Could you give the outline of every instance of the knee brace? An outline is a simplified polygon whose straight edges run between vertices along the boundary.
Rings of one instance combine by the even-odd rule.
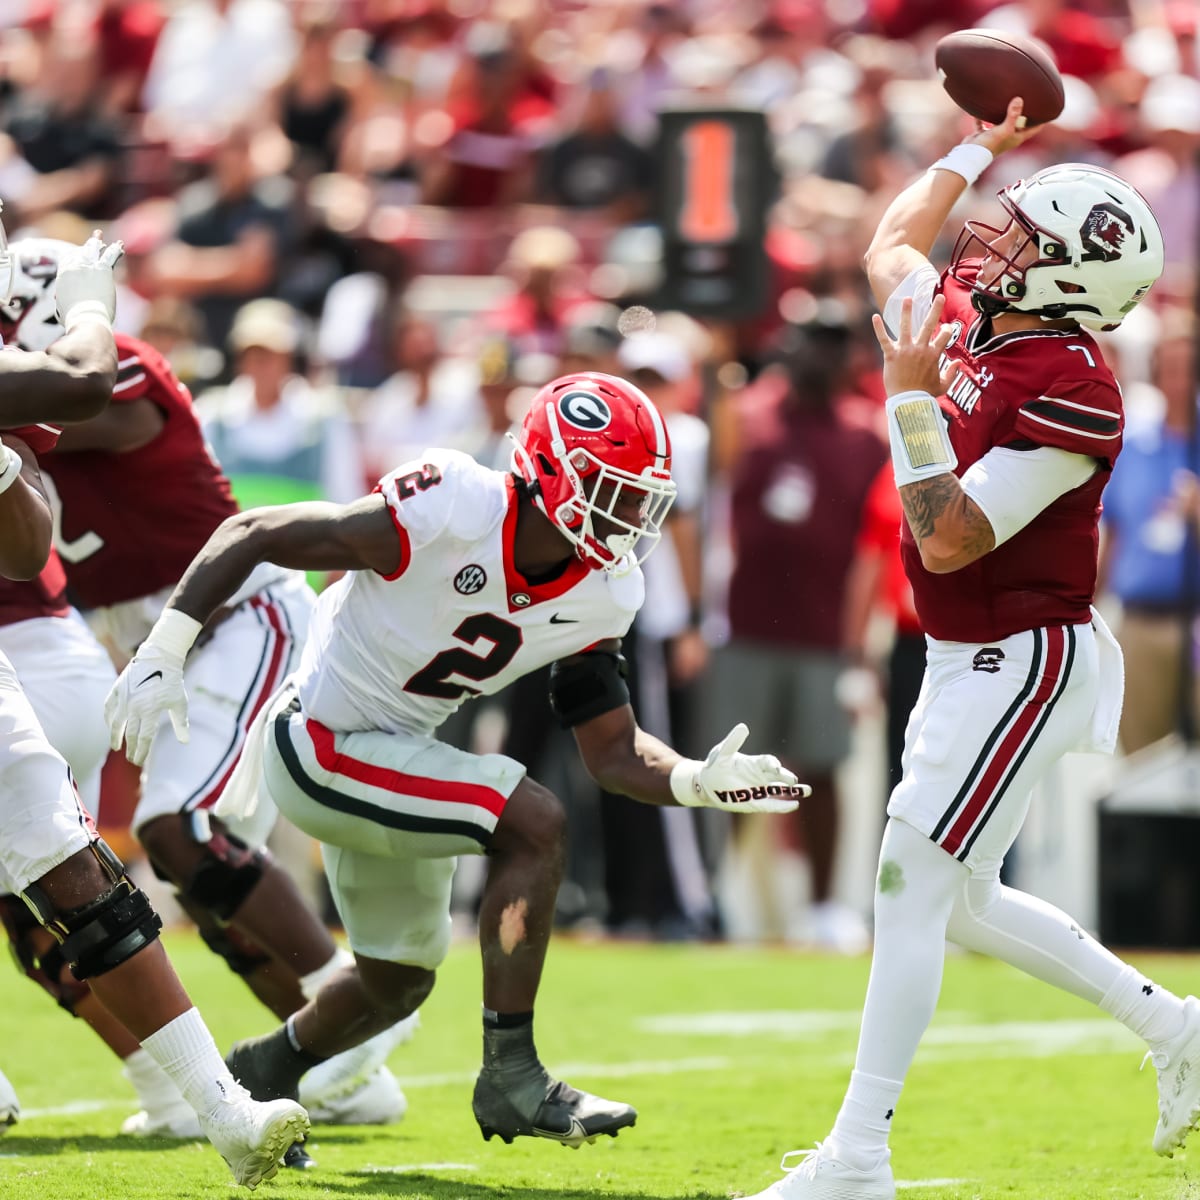
[[[21,895],[29,909],[58,942],[62,958],[70,967],[75,979],[80,981],[99,976],[119,966],[158,938],[163,923],[146,896],[128,877],[121,861],[102,839],[96,839],[88,847],[113,884],[109,890],[87,904],[59,912],[38,883],[31,884]]]
[[[199,931],[202,939],[208,948],[221,957],[235,974],[244,978],[252,974],[259,968],[272,961],[270,956],[255,943],[231,928],[220,926],[202,926]]]
[[[204,856],[180,889],[182,896],[211,914],[222,923],[228,923],[260,880],[270,860],[266,851],[251,848],[239,838],[219,827],[213,828],[206,810],[198,810],[190,815],[187,827],[192,838],[203,850]]]
[[[78,1002],[90,992],[88,985],[68,975],[64,978],[67,965],[57,942],[45,949],[39,949],[34,934],[43,927],[24,902],[16,896],[0,896],[0,920],[8,935],[10,952],[21,971],[57,1001],[58,1005],[74,1016]]]

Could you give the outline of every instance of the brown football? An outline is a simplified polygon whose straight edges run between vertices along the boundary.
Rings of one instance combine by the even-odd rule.
[[[1004,120],[1009,100],[1018,96],[1024,100],[1024,113],[1030,126],[1052,121],[1061,114],[1064,103],[1063,81],[1054,60],[1043,46],[1029,37],[983,29],[969,29],[952,33],[940,39],[935,48],[935,63],[940,81],[954,103],[970,115],[991,124],[998,124]]]

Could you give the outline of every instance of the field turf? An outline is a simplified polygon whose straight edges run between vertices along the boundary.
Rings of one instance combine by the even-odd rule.
[[[423,1013],[423,1029],[390,1060],[410,1100],[407,1118],[392,1129],[316,1127],[310,1142],[319,1168],[306,1174],[283,1173],[255,1194],[270,1200],[591,1200],[595,1197],[718,1200],[756,1191],[776,1178],[779,1155],[826,1136],[850,1069],[869,963],[774,950],[572,942],[562,938],[553,945],[538,1010],[538,1046],[546,1064],[578,1086],[636,1104],[637,1128],[577,1151],[530,1139],[483,1143],[470,1113],[470,1089],[479,1058],[479,965],[471,943],[456,946]],[[1200,1199],[1200,1133],[1191,1154],[1160,1160],[1149,1148],[1155,1117],[1155,1077],[1150,1065],[1139,1075],[1140,1043],[1090,1007],[985,959],[950,957],[939,1012],[915,1065],[895,1121],[893,1161],[904,1200]],[[12,968],[0,966],[0,1064],[21,1094],[24,1118],[0,1143],[0,1200],[168,1200],[236,1194],[223,1163],[207,1145],[122,1138],[117,1129],[134,1105],[116,1062],[82,1024],[65,1016]],[[190,933],[172,932],[166,938],[172,957],[223,1048],[238,1036],[268,1030],[273,1021]],[[1139,965],[1177,992],[1200,991],[1200,958],[1141,957]]]

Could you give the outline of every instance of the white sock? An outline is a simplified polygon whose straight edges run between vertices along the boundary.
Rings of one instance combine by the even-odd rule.
[[[212,1037],[197,1009],[193,1007],[165,1025],[141,1042],[143,1047],[179,1089],[187,1103],[201,1115],[211,1111],[224,1101],[248,1094],[233,1078],[220,1055]]]
[[[312,1000],[326,983],[345,968],[354,965],[355,959],[351,953],[339,946],[331,958],[322,966],[299,979],[299,985],[302,993],[307,1000]]]
[[[857,1169],[866,1170],[876,1165],[881,1155],[886,1156],[892,1118],[903,1086],[902,1082],[875,1077],[855,1070],[830,1137],[834,1157]]]
[[[1162,1050],[1179,1035],[1185,1024],[1183,1001],[1168,990],[1152,982],[1131,966],[1123,964],[1119,976],[1099,1001],[1100,1007],[1144,1040],[1155,1051]]]
[[[139,1048],[123,1060],[123,1073],[135,1090],[141,1108],[152,1114],[186,1103],[178,1087],[144,1048]]]
[[[915,1053],[935,1010],[943,973],[945,933],[953,903],[967,875],[966,868],[906,823],[893,819],[885,826],[875,897],[875,934],[871,972],[864,1008],[854,1075],[832,1134],[838,1157],[859,1168],[872,1167],[886,1151],[890,1116]]]

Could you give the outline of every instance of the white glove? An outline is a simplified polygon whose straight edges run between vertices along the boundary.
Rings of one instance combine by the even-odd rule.
[[[684,758],[671,771],[670,782],[673,795],[680,806],[707,807],[742,813],[786,813],[796,810],[801,799],[811,794],[811,788],[803,784],[772,755],[744,755],[738,751],[750,732],[744,723],[739,723],[708,755],[703,762]]]
[[[68,333],[81,321],[87,319],[101,320],[110,328],[115,317],[116,295],[113,268],[125,252],[121,241],[106,246],[97,232],[82,245],[63,252],[60,258],[56,280],[56,302],[59,319]]]
[[[124,741],[128,760],[139,767],[144,763],[159,729],[164,711],[169,716],[176,737],[182,744],[189,741],[187,698],[183,677],[184,660],[202,626],[199,622],[174,609],[167,609],[118,678],[105,701],[104,716],[109,726],[111,748],[118,751]]]

